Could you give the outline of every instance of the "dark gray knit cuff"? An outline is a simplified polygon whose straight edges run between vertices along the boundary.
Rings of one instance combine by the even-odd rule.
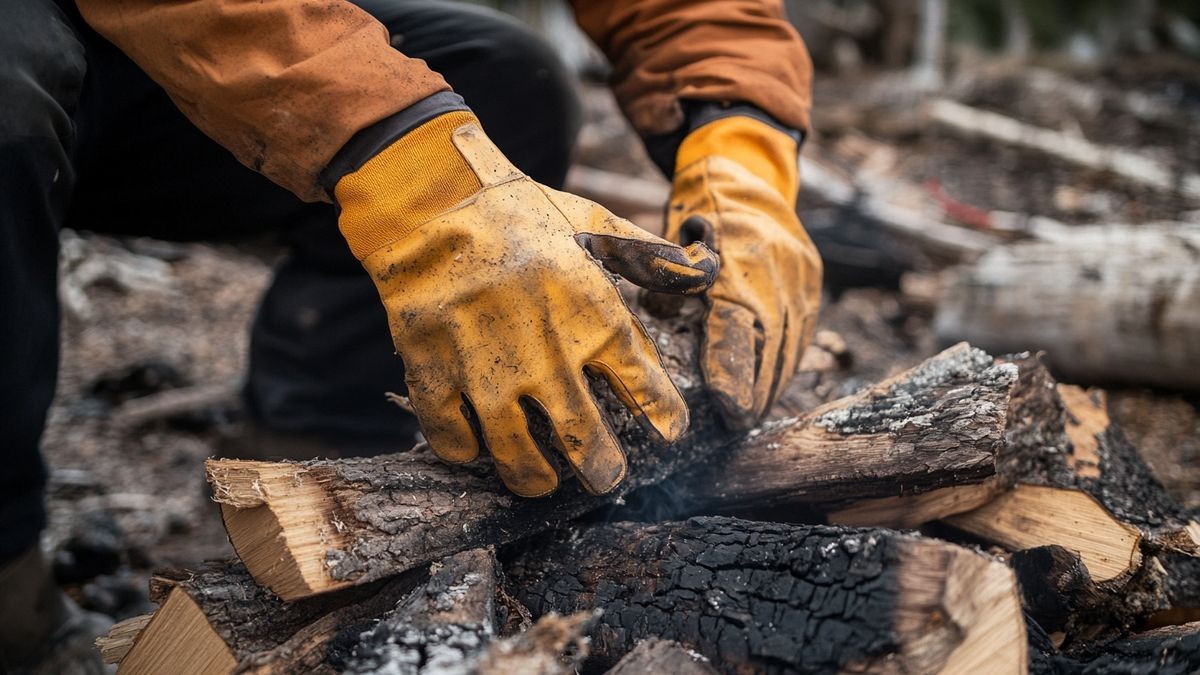
[[[668,179],[672,178],[675,167],[675,160],[679,147],[687,135],[699,128],[716,120],[737,116],[751,117],[767,124],[785,133],[802,145],[804,138],[803,132],[786,126],[767,113],[751,104],[737,102],[681,101],[685,116],[685,123],[677,130],[669,134],[648,137],[643,140],[651,158]]]

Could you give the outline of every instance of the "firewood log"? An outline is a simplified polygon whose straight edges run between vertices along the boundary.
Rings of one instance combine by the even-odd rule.
[[[1041,349],[1047,352],[1052,367],[1072,381],[1100,383],[1112,382],[1200,390],[1200,269],[1200,225],[1157,225],[1077,227],[1065,241],[1020,243],[992,250],[973,265],[958,269],[944,285],[934,326],[939,338],[948,342],[964,340],[993,353]]]
[[[1036,675],[1127,675],[1131,674],[1162,675],[1192,675],[1200,671],[1200,621],[1186,624],[1163,627],[1124,638],[1085,645],[1060,653],[1048,650],[1044,653],[1034,652],[1030,672]]]
[[[285,604],[265,591],[237,563],[218,563],[196,573],[176,572],[158,578],[151,586],[161,606],[154,614],[118,624],[100,643],[110,662],[120,663],[119,673],[217,674],[222,673],[393,673],[397,675],[421,675],[450,672],[484,675],[515,672],[570,675],[588,654],[583,633],[593,616],[588,612],[568,617],[547,616],[519,635],[500,640],[496,599],[500,570],[491,551],[476,549],[458,553],[439,562],[430,573],[410,574],[389,581]]]
[[[505,567],[507,588],[537,615],[597,608],[604,610],[592,632],[592,668],[614,663],[645,638],[673,639],[705,656],[718,671],[730,673],[833,672],[1024,673],[1027,665],[1026,633],[1012,571],[995,559],[945,542],[885,530],[775,524],[720,517],[706,517],[655,525],[620,523],[561,532],[517,554]]]
[[[1021,558],[1023,586],[1053,589],[1058,605],[1050,627],[1076,639],[1106,628],[1127,628],[1160,612],[1200,607],[1200,524],[1167,493],[1117,426],[1110,421],[1102,392],[1056,383],[1037,357],[1026,355],[1012,359],[1021,372],[1007,411],[1010,422],[992,488],[1001,491],[976,495],[973,487],[947,489],[916,496],[862,503],[831,515],[832,522],[898,526],[915,524],[912,516],[893,517],[889,514],[921,513],[922,500],[942,501],[983,497],[983,505],[943,518],[952,528],[1015,552],[1057,546],[1063,550]]]
[[[172,673],[177,675],[246,672],[259,673],[338,672],[325,661],[331,644],[340,630],[361,625],[387,612],[422,580],[423,571],[368,585],[286,604],[255,583],[240,562],[211,562],[198,571],[172,570],[160,573],[151,580],[151,599],[161,606],[140,628],[120,623],[108,636],[106,652],[119,659],[121,675]]]
[[[630,461],[629,479],[616,493],[605,497],[589,497],[571,480],[549,499],[528,500],[509,495],[486,463],[448,467],[426,449],[382,457],[297,463],[218,460],[207,463],[208,476],[234,548],[255,578],[286,600],[382,578],[468,548],[507,543],[560,524],[678,471],[704,477],[686,481],[706,488],[705,496],[732,502],[769,502],[776,499],[809,504],[910,493],[944,486],[980,483],[994,474],[997,448],[1003,439],[1008,396],[1017,372],[1014,366],[995,364],[986,354],[962,344],[878,386],[833,403],[805,417],[772,424],[747,435],[731,434],[721,426],[702,392],[695,365],[693,334],[658,332],[669,368],[692,405],[693,428],[672,448],[655,447],[627,416],[613,415]],[[749,477],[743,481],[727,470],[716,476],[704,472],[730,450],[747,459],[733,465]],[[952,504],[928,512],[929,519],[967,509],[976,504]]]

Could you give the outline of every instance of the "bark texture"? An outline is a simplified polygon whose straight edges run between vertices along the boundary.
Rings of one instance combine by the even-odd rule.
[[[1103,392],[1057,384],[1036,356],[1022,355],[1012,360],[1021,370],[1010,413],[1014,421],[999,459],[999,475],[1007,487],[1051,489],[1059,496],[1045,500],[1041,513],[983,512],[984,518],[1019,520],[1024,517],[1062,523],[1062,537],[1049,530],[1040,542],[1018,540],[1034,531],[1029,525],[1022,526],[1013,541],[981,524],[977,511],[949,517],[950,524],[1021,553],[1013,558],[1031,611],[1048,630],[1063,630],[1071,637],[1089,636],[1104,628],[1127,629],[1154,613],[1171,609],[1200,607],[1200,550],[1197,545],[1200,529],[1189,513],[1170,497],[1117,426],[1108,419]],[[1088,567],[1087,554],[1079,555],[1088,538],[1100,541],[1109,536],[1129,538],[1132,549],[1125,572],[1102,574]],[[1106,522],[1069,533],[1080,513],[1066,508],[1072,495],[1083,495],[1103,510]],[[1017,501],[1003,502],[1011,512]]]
[[[348,673],[387,673],[399,675],[465,671],[495,636],[497,631],[495,598],[498,585],[499,570],[492,552],[482,549],[473,549],[445,558],[427,582],[415,590],[396,607],[363,631],[351,630],[343,631],[332,651],[345,657],[334,659],[340,671]]]
[[[994,354],[1044,348],[1056,369],[1072,381],[1164,386],[1191,390],[1200,389],[1200,340],[1195,339],[1200,332],[1200,227],[1185,225],[1072,227],[1069,240],[1021,243],[993,249],[971,267],[963,268],[944,288],[934,329],[946,341],[966,340]]]
[[[963,344],[877,386],[830,404],[804,417],[772,423],[747,435],[734,436],[721,427],[701,391],[694,365],[694,335],[681,328],[667,340],[658,332],[670,370],[692,405],[693,425],[685,439],[669,448],[656,448],[627,415],[616,427],[630,457],[630,476],[617,492],[603,497],[589,496],[571,481],[550,498],[531,500],[509,495],[486,463],[448,467],[423,449],[384,457],[289,463],[210,461],[207,470],[234,546],[260,581],[285,597],[294,598],[353,583],[363,583],[412,568],[468,548],[512,542],[563,523],[677,472],[683,475],[675,501],[706,509],[749,505],[802,504],[821,509],[848,499],[901,495],[945,486],[979,483],[994,474],[997,451],[1004,438],[1008,400],[1017,370]],[[243,524],[270,513],[282,524],[289,500],[306,491],[315,496],[296,507],[311,546],[299,547],[285,522],[279,536],[263,537],[264,527]],[[280,558],[289,555],[308,570],[303,583],[280,582]],[[616,402],[608,401],[616,417],[622,415]],[[732,452],[736,459],[724,465],[720,459]]]
[[[846,670],[931,672],[946,665],[955,649],[972,633],[971,626],[958,623],[957,603],[945,591],[954,576],[954,565],[942,565],[942,553],[963,554],[999,569],[1011,596],[994,608],[994,616],[1007,612],[1020,624],[1014,588],[1002,565],[950,545],[890,531],[774,524],[715,517],[655,525],[615,524],[558,534],[544,544],[521,552],[506,567],[509,589],[536,614],[598,608],[604,610],[593,633],[593,668],[610,667],[646,638],[657,637],[676,641],[706,656],[720,672],[836,672]],[[1008,654],[988,654],[982,645],[978,656],[1004,661],[1017,654],[1023,667],[1024,624],[1020,625],[1018,646],[1002,645]]]
[[[1096,643],[1061,653],[1054,652],[1049,648],[1033,656],[1030,672],[1036,675],[1191,675],[1200,671],[1200,622],[1165,627],[1125,638]]]

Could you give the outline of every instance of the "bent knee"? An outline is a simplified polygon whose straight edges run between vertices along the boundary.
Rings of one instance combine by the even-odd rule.
[[[0,65],[0,99],[5,102],[0,108],[0,136],[64,137],[70,127],[70,115],[77,103],[86,69],[84,49],[61,10],[51,0],[24,0],[19,3],[4,3],[0,8]]]

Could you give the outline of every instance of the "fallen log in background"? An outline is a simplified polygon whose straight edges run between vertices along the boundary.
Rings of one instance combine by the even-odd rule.
[[[616,662],[644,638],[672,639],[703,654],[721,672],[803,672],[1024,673],[1026,668],[1026,632],[1012,572],[1001,562],[952,544],[891,531],[766,523],[708,516],[681,523],[601,525],[557,533],[550,541],[523,550],[506,568],[507,588],[537,615],[598,607],[604,610],[592,632],[593,666]]]
[[[1133,226],[1092,226],[1073,228],[1069,239],[1055,242],[1024,242],[991,250],[974,265],[957,269],[943,286],[934,328],[940,339],[951,342],[964,340],[993,353],[1045,349],[1054,369],[1074,382],[1112,382],[1200,390],[1200,275],[1200,225],[1141,225]]]
[[[374,458],[287,463],[217,460],[207,463],[208,476],[234,548],[256,579],[287,600],[395,574],[465,549],[510,542],[565,522],[635,488],[659,482],[672,473],[693,469],[701,477],[734,437],[723,429],[700,393],[691,350],[692,334],[658,333],[665,352],[677,355],[667,365],[693,404],[693,426],[686,437],[670,449],[653,447],[627,417],[616,427],[628,451],[631,468],[625,485],[616,494],[598,498],[585,495],[572,480],[550,498],[531,500],[508,495],[488,465],[447,466],[425,450]],[[768,432],[751,432],[735,449],[757,468],[746,482],[727,475],[718,488],[722,500],[768,502],[777,496],[814,503],[894,495],[952,485],[976,484],[994,474],[997,449],[1003,438],[1008,396],[1016,375],[1015,366],[997,365],[986,354],[962,344],[879,386],[827,405],[812,415],[772,424]],[[764,470],[786,478],[765,482]],[[930,513],[933,518],[968,507]]]
[[[928,107],[929,119],[953,129],[1038,151],[1092,170],[1111,172],[1130,182],[1169,192],[1176,192],[1192,200],[1200,200],[1200,174],[1178,170],[1150,156],[1116,147],[1108,147],[1095,144],[1080,136],[1070,135],[1057,130],[1037,127],[1000,114],[975,108],[947,99],[931,101]]]

